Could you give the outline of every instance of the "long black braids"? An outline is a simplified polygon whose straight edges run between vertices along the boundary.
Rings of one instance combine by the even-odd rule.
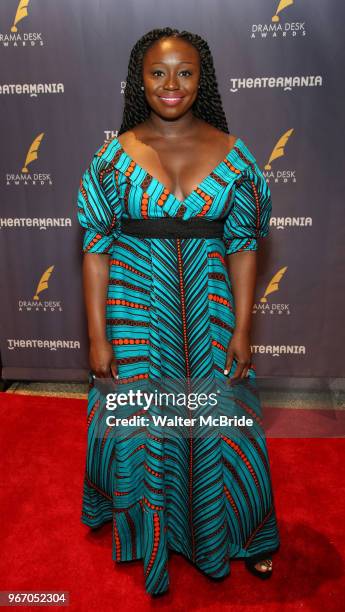
[[[148,48],[157,40],[164,37],[174,37],[181,38],[194,45],[199,52],[200,58],[200,77],[198,95],[192,107],[193,114],[224,132],[229,134],[226,116],[224,112],[218,86],[212,55],[207,42],[198,35],[184,30],[182,31],[167,27],[152,30],[143,35],[136,43],[131,52],[128,67],[128,71],[124,96],[125,101],[121,126],[119,130],[118,135],[131,129],[144,121],[149,117],[151,110],[145,98],[145,93],[141,87],[143,83],[142,74],[143,58]]]

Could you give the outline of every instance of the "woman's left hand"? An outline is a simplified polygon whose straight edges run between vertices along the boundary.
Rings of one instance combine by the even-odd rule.
[[[231,370],[233,359],[237,360],[237,366],[233,376],[232,375],[231,380],[246,377],[248,370],[251,366],[251,357],[250,336],[249,332],[237,330],[235,330],[227,348],[227,354],[224,374],[228,374]]]

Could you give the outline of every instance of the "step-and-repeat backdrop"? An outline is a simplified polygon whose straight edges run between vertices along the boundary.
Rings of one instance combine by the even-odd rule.
[[[260,242],[258,283],[253,318],[252,350],[258,376],[344,377],[343,341],[344,307],[344,173],[344,5],[336,0],[240,0],[173,0],[128,0],[119,3],[112,0],[7,0],[0,5],[1,191],[0,246],[1,276],[1,360],[4,379],[32,379],[83,380],[88,370],[88,339],[82,291],[82,231],[76,216],[76,198],[81,175],[104,140],[116,134],[121,122],[127,66],[131,48],[144,33],[153,28],[168,26],[195,32],[207,39],[212,51],[230,132],[240,137],[253,152],[269,184],[273,203],[270,235]]]

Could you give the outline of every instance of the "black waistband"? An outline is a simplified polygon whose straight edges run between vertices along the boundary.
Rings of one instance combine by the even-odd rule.
[[[222,238],[224,230],[224,222],[220,220],[209,220],[199,217],[194,217],[188,220],[184,220],[177,217],[163,217],[161,218],[139,219],[130,218],[128,219],[122,219],[121,224],[122,233],[139,237],[162,238]]]

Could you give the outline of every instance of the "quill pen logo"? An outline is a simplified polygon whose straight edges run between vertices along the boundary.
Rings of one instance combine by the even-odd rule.
[[[54,264],[45,270],[38,281],[34,294],[31,300],[22,299],[18,301],[18,309],[20,312],[25,310],[27,312],[34,311],[53,312],[57,311],[61,312],[63,311],[61,300],[42,299],[40,294],[49,289],[49,282],[55,267]]]
[[[267,295],[268,295],[279,290],[279,283],[282,278],[287,270],[287,265],[279,270],[278,271],[273,277],[266,288],[263,297],[260,298],[260,302],[263,303],[267,303]]]
[[[263,174],[265,177],[267,183],[273,182],[284,185],[285,184],[297,183],[296,169],[290,166],[285,168],[281,165],[276,169],[276,160],[285,158],[290,148],[290,139],[294,132],[294,129],[289,129],[279,138],[272,151],[268,160],[263,169]],[[275,227],[280,230],[293,227],[296,228],[304,228],[312,226],[312,217],[308,216],[278,216],[272,215],[270,221],[270,227]]]
[[[28,173],[28,169],[27,167],[30,163],[38,158],[38,157],[37,153],[44,135],[44,133],[41,133],[35,138],[30,147],[25,160],[24,167],[22,168],[22,172],[24,173]]]
[[[28,11],[30,0],[21,0],[18,4],[14,19],[11,27],[10,28],[10,32],[0,32],[0,43],[5,47],[11,46],[16,47],[20,46],[24,47],[29,46],[43,46],[44,44],[42,34],[41,32],[19,32],[17,26],[20,25],[20,29],[22,29],[23,21],[28,15]]]
[[[271,162],[278,158],[283,156],[285,152],[285,147],[288,141],[294,130],[290,129],[281,136],[274,148],[272,152],[268,162],[265,166],[266,171],[267,170],[271,170]]]
[[[35,138],[30,146],[26,155],[25,160],[20,172],[6,173],[6,185],[19,185],[23,184],[26,185],[30,184],[33,185],[52,185],[51,173],[45,173],[40,171],[32,172],[29,171],[29,166],[38,159],[41,145],[44,135],[43,131]]]
[[[16,26],[19,21],[28,16],[28,12],[27,8],[29,4],[30,0],[21,0],[19,3],[16,13],[15,17],[14,22],[11,28],[11,32],[17,32],[17,28]]]
[[[276,160],[280,158],[284,158],[286,153],[286,149],[289,141],[295,129],[289,129],[279,138],[273,149],[271,153],[268,161],[264,167],[264,175],[268,183],[272,180],[276,183],[282,182],[283,183],[287,183],[291,182],[296,183],[296,169],[286,169],[280,168],[276,169],[272,169],[272,163]]]
[[[277,4],[275,1],[276,9],[271,17],[271,21],[266,21],[262,23],[255,23],[251,25],[251,39],[280,38],[290,38],[306,36],[305,22],[281,20],[281,12],[285,17],[285,9],[286,9],[294,5],[294,0],[280,0]],[[287,11],[287,15],[289,15],[289,11]]]
[[[54,266],[50,266],[42,275],[37,286],[35,294],[33,298],[33,300],[39,300],[39,296],[38,294],[42,292],[44,290],[48,289],[48,281],[51,275],[54,268]]]
[[[254,305],[253,314],[260,312],[262,314],[276,314],[280,315],[285,314],[290,315],[290,304],[268,302],[268,296],[275,292],[279,291],[281,282],[284,277],[287,270],[287,266],[284,266],[277,271],[272,278],[268,284],[265,290],[263,295],[260,299],[258,303]]]
[[[276,12],[272,17],[272,22],[276,22],[275,23],[280,21],[279,13],[286,8],[294,4],[294,0],[280,0],[280,1],[276,10]]]

